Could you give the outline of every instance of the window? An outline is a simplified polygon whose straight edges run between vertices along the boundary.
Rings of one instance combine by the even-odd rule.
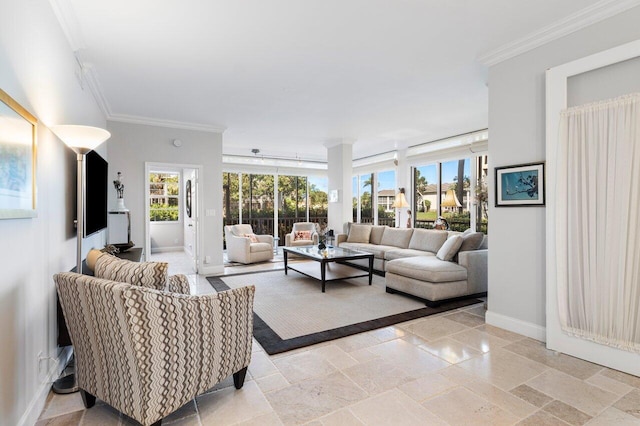
[[[488,171],[488,156],[486,155],[476,157],[477,164],[476,167],[476,183],[475,192],[476,218],[476,230],[488,234],[488,191],[487,187]]]
[[[233,225],[239,223],[239,178],[237,173],[223,173],[223,225]]]
[[[437,218],[441,216],[447,220],[452,231],[463,231],[471,227],[475,222],[475,229],[487,233],[487,219],[486,212],[487,208],[486,175],[488,171],[485,155],[473,158],[473,172],[471,167],[472,159],[466,158],[421,166],[414,168],[414,192],[415,226],[422,228],[432,228]]]
[[[300,176],[287,176],[283,175],[278,177],[278,235],[283,236],[292,231],[293,223],[298,222],[305,222],[307,217],[307,178]]]
[[[414,213],[415,227],[422,228],[431,228],[438,216],[437,209],[437,199],[438,181],[437,164],[422,166],[414,168],[414,192],[413,196],[414,204]]]
[[[374,223],[373,208],[373,201],[372,197],[374,177],[374,174],[366,174],[353,177],[353,211],[354,221],[360,223]]]
[[[378,172],[376,177],[377,185],[377,195],[378,225],[386,225],[391,227],[395,227],[395,210],[392,206],[395,200],[396,190],[396,174],[394,170],[389,170],[391,171]]]
[[[308,177],[309,207],[309,221],[316,223],[327,223],[328,211],[328,179],[325,177]]]
[[[153,172],[149,174],[150,202],[150,221],[155,222],[174,222],[179,220],[179,201],[180,175],[176,172]]]
[[[262,235],[266,234],[270,235],[274,235],[274,175],[249,174],[248,175],[242,174],[242,197],[243,201],[242,214],[242,223],[251,224],[254,233]]]
[[[469,228],[471,223],[470,218],[470,205],[471,201],[470,186],[470,159],[466,158],[442,163],[440,168],[441,174],[440,216],[444,217],[448,222],[452,231],[463,231]]]

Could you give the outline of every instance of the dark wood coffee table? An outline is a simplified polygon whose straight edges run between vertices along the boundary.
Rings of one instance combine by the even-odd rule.
[[[371,253],[336,247],[327,248],[326,255],[315,246],[301,246],[297,247],[283,247],[285,271],[286,276],[289,269],[293,270],[311,278],[321,281],[322,285],[322,292],[325,293],[325,285],[327,281],[331,281],[368,276],[370,286],[372,283],[372,275],[374,255]],[[364,271],[360,269],[344,264],[344,262],[358,259],[369,259],[368,271]],[[295,263],[294,267],[288,264],[288,254],[292,254],[315,261],[313,262],[305,262]],[[319,269],[316,263],[319,263]]]

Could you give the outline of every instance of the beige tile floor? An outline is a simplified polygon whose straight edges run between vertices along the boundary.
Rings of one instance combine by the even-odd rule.
[[[243,389],[236,391],[229,379],[189,403],[162,422],[170,425],[407,425],[640,425],[640,379],[584,361],[550,351],[540,342],[484,324],[484,306],[480,304],[453,311],[273,356],[267,355],[255,340],[249,372]],[[136,423],[99,401],[91,410],[84,410],[79,394],[65,395],[50,394],[37,425],[127,425]],[[154,260],[169,260],[171,273],[188,273],[194,294],[209,293],[213,291],[205,279],[189,272],[190,267],[183,254],[153,255]],[[226,273],[239,273],[243,267],[227,268]],[[271,269],[283,266],[270,263],[261,267]]]

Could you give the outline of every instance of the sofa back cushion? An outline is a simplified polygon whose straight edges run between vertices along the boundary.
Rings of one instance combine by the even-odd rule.
[[[385,226],[372,226],[371,229],[370,239],[370,243],[373,244],[380,245],[382,240],[383,235],[387,227]]]
[[[440,249],[447,239],[448,235],[447,231],[439,230],[419,229],[415,229],[409,244],[410,249],[420,250],[435,253]]]
[[[484,234],[480,232],[470,232],[462,234],[463,242],[459,250],[460,251],[471,251],[476,250],[480,247],[482,243],[484,238]]]
[[[352,243],[369,243],[372,225],[356,224],[355,223],[350,226],[349,234],[348,235],[347,242]]]
[[[445,242],[442,246],[438,251],[436,255],[437,258],[444,261],[451,261],[455,257],[459,250],[462,244],[463,240],[462,236],[458,235],[453,235],[445,241]]]
[[[384,231],[381,241],[380,245],[392,246],[402,248],[408,248],[414,229],[410,228],[393,228],[387,227]]]

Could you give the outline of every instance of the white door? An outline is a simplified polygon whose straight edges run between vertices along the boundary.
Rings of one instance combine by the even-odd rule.
[[[547,265],[546,282],[546,296],[547,300],[546,313],[546,336],[548,349],[561,352],[635,375],[640,375],[640,366],[638,354],[571,336],[562,332],[558,310],[558,299],[556,274],[557,262],[556,249],[555,186],[547,184],[546,229],[546,261]],[[568,89],[567,81],[570,77],[640,57],[640,40],[639,40],[552,68],[547,70],[546,91],[547,156],[546,161],[547,167],[545,171],[547,182],[555,182],[556,148],[559,132],[559,123],[560,111],[567,107]]]

